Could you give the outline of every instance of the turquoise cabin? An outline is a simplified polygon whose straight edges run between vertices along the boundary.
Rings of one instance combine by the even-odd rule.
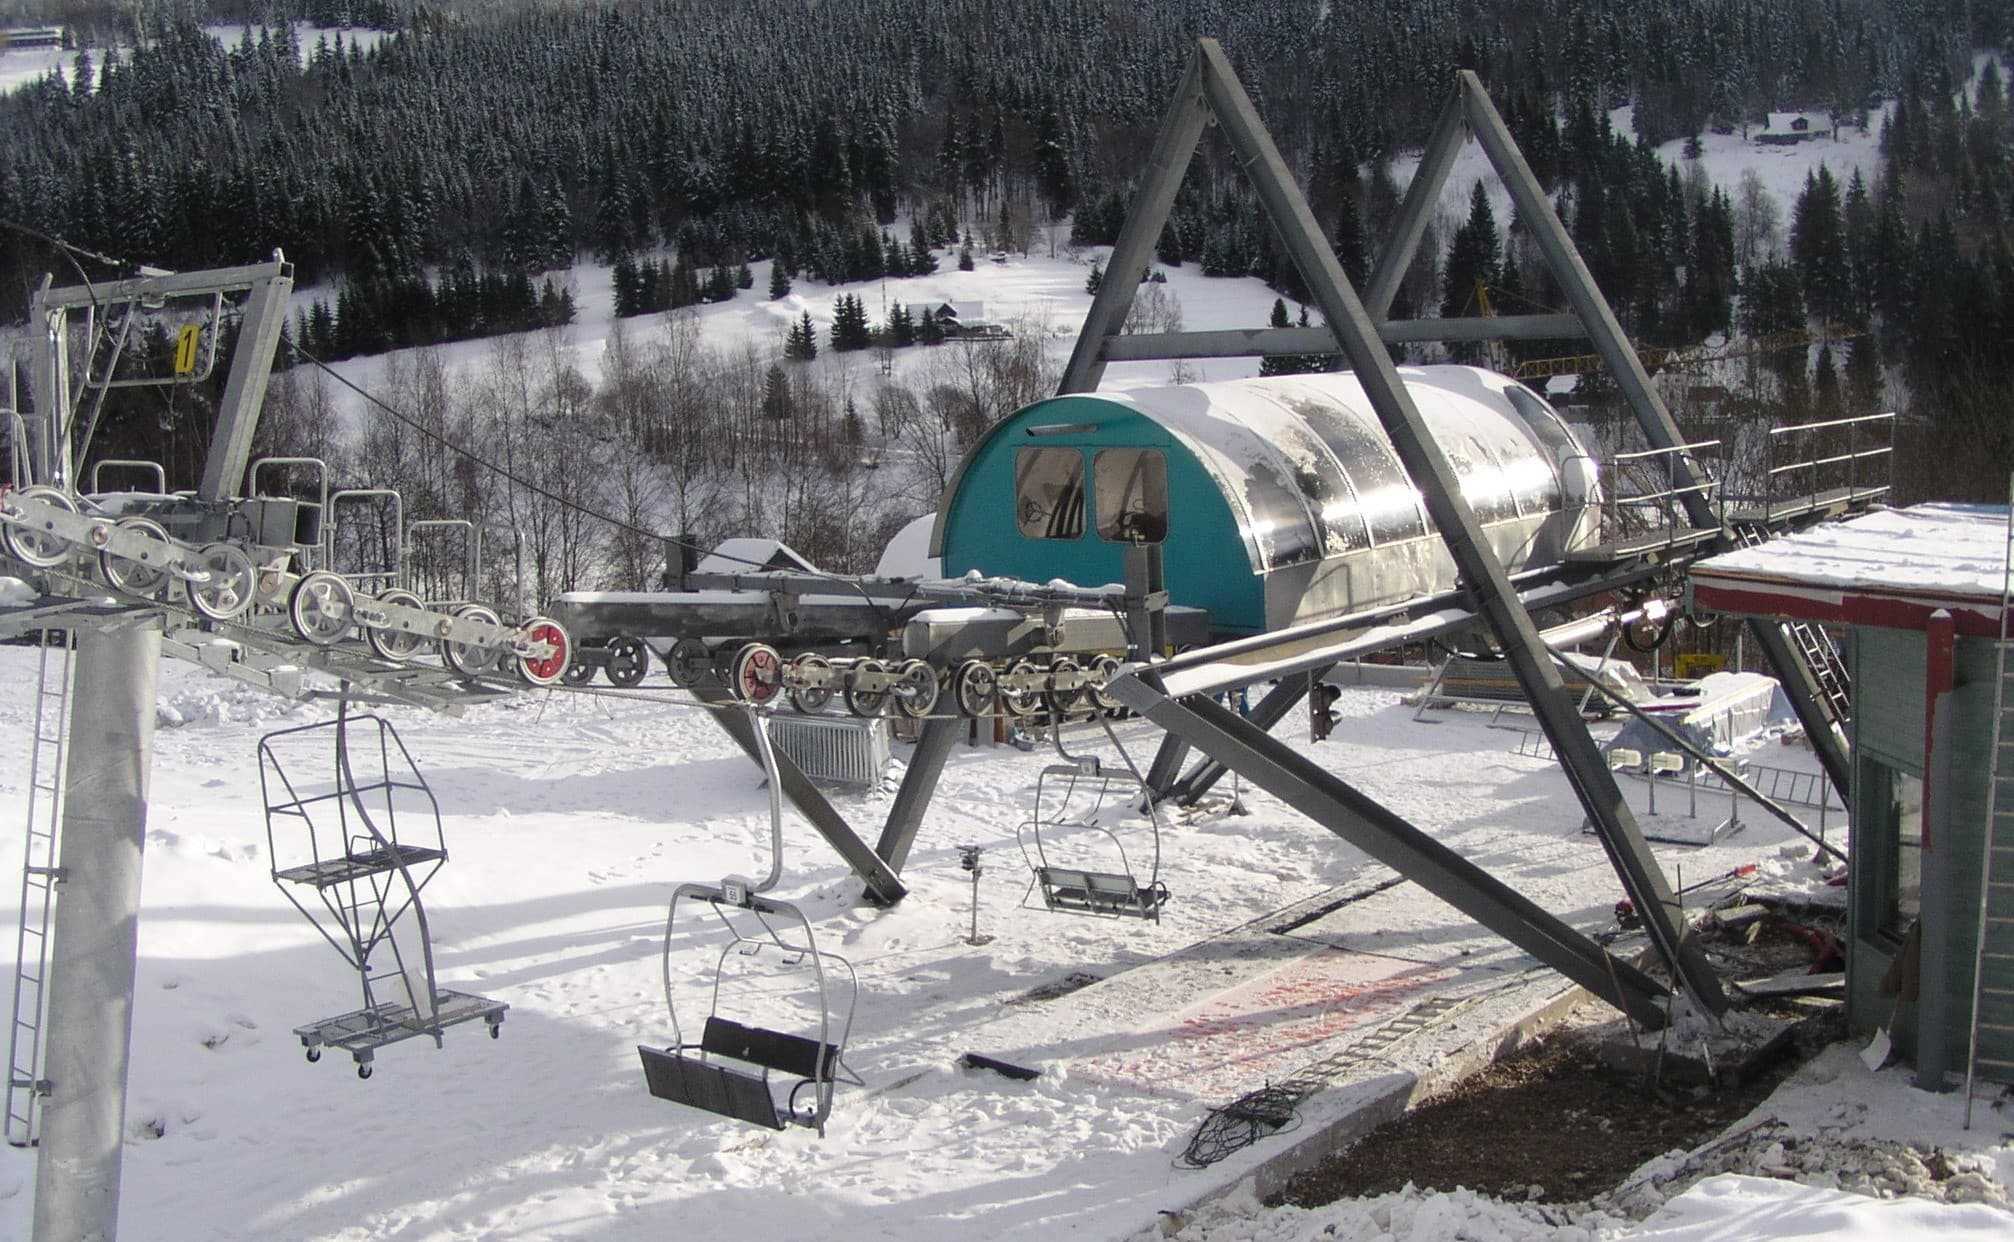
[[[1082,586],[1120,582],[1127,542],[1161,543],[1171,602],[1209,610],[1213,631],[1225,637],[1279,629],[1453,588],[1454,567],[1361,386],[1351,374],[1337,372],[1056,397],[1021,409],[992,428],[958,466],[939,509],[930,547],[948,578],[972,571],[1039,582],[1059,578]],[[1597,536],[1599,492],[1594,460],[1559,414],[1533,391],[1490,371],[1448,366],[1401,369],[1400,375],[1452,464],[1494,548],[1512,571],[1557,560]]]

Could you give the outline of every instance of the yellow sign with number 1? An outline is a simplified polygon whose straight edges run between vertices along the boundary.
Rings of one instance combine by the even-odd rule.
[[[201,333],[199,325],[191,324],[181,328],[178,334],[174,363],[174,373],[179,376],[192,374],[195,370]]]

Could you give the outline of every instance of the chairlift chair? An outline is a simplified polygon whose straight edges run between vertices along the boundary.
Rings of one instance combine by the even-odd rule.
[[[1106,769],[1095,755],[1073,755],[1063,749],[1059,728],[1051,728],[1051,741],[1063,762],[1045,766],[1038,776],[1033,814],[1016,828],[1016,837],[1032,872],[1031,889],[1039,887],[1049,911],[1158,920],[1170,894],[1159,876],[1161,851],[1159,811],[1145,795],[1146,782],[1105,718],[1098,721],[1118,751],[1127,771],[1116,772]],[[1148,879],[1143,884],[1134,872],[1120,837],[1098,819],[1108,800],[1119,806],[1145,804],[1153,836],[1153,860]],[[1118,871],[1104,871],[1054,863],[1044,832],[1068,827],[1103,833],[1118,856]],[[1067,815],[1081,785],[1096,788],[1088,811],[1076,819]],[[1043,815],[1051,780],[1066,782],[1054,817]]]
[[[857,977],[847,960],[817,948],[809,918],[795,904],[758,895],[745,885],[731,880],[716,885],[687,883],[675,890],[667,918],[663,971],[675,1042],[666,1048],[638,1047],[651,1095],[777,1131],[795,1123],[824,1134],[837,1084],[865,1085],[843,1062],[858,997]],[[754,966],[766,959],[809,968],[816,994],[815,1035],[796,1034],[722,1015],[723,986],[738,959]],[[681,900],[705,903],[730,935],[715,964],[711,1006],[696,1041],[689,1041],[674,1000],[671,964],[677,913]],[[834,1007],[831,995],[842,973],[846,995],[843,1011]]]
[[[769,797],[772,849],[770,870],[762,881],[732,874],[716,884],[686,883],[675,889],[667,913],[663,960],[665,996],[673,1031],[673,1044],[660,1048],[639,1044],[638,1051],[651,1095],[750,1124],[780,1131],[793,1124],[815,1129],[823,1138],[837,1084],[865,1085],[843,1062],[860,990],[854,968],[841,956],[818,949],[810,920],[797,904],[763,895],[782,880],[782,786],[765,720],[752,711]],[[815,1035],[792,1033],[723,1016],[723,987],[736,962],[756,963],[775,959],[781,967],[808,969],[816,1002]],[[671,965],[680,902],[707,904],[730,937],[715,961],[711,1003],[697,1041],[690,1041],[678,1015]],[[846,996],[842,1011],[832,999],[843,978]]]

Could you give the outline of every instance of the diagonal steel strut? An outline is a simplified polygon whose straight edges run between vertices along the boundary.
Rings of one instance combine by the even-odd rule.
[[[1174,701],[1148,682],[1150,674],[1119,678],[1111,688],[1123,703],[1372,856],[1650,1028],[1666,1022],[1659,1000],[1665,990],[1635,967],[1614,958],[1591,939],[1367,795],[1316,764],[1258,726],[1203,695]]]
[[[1627,892],[1641,912],[1653,943],[1691,995],[1715,1014],[1725,1010],[1726,998],[1702,952],[1683,938],[1683,912],[1508,577],[1461,492],[1459,476],[1431,434],[1382,343],[1377,328],[1343,272],[1300,191],[1217,42],[1203,38],[1198,46],[1205,94],[1225,136],[1242,163],[1283,244],[1305,280],[1438,529],[1466,587],[1472,592],[1559,758]],[[1462,81],[1471,98],[1479,86],[1470,75]],[[1454,141],[1459,130],[1440,135]]]

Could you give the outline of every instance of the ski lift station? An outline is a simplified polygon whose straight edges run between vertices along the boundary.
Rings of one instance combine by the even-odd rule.
[[[1695,606],[1732,614],[1842,628],[1859,707],[1852,718],[1851,867],[1846,965],[1849,1023],[1866,1034],[1886,1027],[1926,1084],[1940,1088],[1953,1069],[1993,1081],[2014,1081],[2014,766],[2007,757],[2014,733],[2003,724],[2014,700],[2007,692],[2009,510],[2000,507],[1927,504],[1869,515],[1706,559],[1690,572]]]
[[[1100,284],[1056,394],[1005,419],[967,455],[934,520],[927,575],[829,573],[755,533],[709,551],[669,532],[665,590],[562,595],[543,616],[483,601],[479,528],[442,514],[407,522],[395,491],[334,488],[325,462],[251,457],[294,282],[288,262],[38,288],[28,391],[0,392],[0,639],[20,693],[0,703],[27,812],[5,1114],[0,1203],[44,1242],[115,1238],[124,1196],[146,1238],[172,1218],[202,1237],[661,1237],[716,1221],[768,1237],[1129,1237],[1253,1177],[1261,1192],[1580,1004],[1608,1006],[1637,1031],[1724,1031],[1747,1000],[1694,935],[1703,887],[1846,857],[1825,835],[1826,784],[1855,796],[1853,1012],[1870,1024],[1890,1015],[1877,981],[1919,911],[1922,996],[1908,1029],[1929,1069],[1967,1059],[2003,1071],[2008,940],[1975,936],[2014,917],[2002,784],[2006,515],[1932,507],[1835,524],[1884,501],[1889,415],[1770,429],[1761,465],[1684,437],[1476,75],[1460,73],[1364,289],[1347,277],[1219,45],[1201,39],[1164,117],[1106,270],[1144,268],[1208,122],[1236,156],[1324,320],[1318,327],[1126,334],[1133,282]],[[1758,785],[1704,733],[1660,726],[1581,645],[1661,646],[1700,563],[1693,604],[1736,616],[1809,742],[1789,785]],[[1470,319],[1391,319],[1395,297],[1461,146],[1476,139],[1572,310]],[[176,492],[159,464],[90,459],[98,398],[111,385],[189,382],[119,371],[125,339],[166,314],[216,361],[228,297],[241,320],[198,487]],[[1394,365],[1394,343],[1584,338],[1623,394],[1631,441],[1601,458],[1535,392],[1486,370]],[[1519,739],[1468,712],[1422,721],[1387,693],[1336,703],[1334,682],[1359,661],[1436,642],[1501,667]],[[1338,354],[1347,373],[1099,392],[1108,362]],[[270,710],[200,738],[162,728],[157,689],[214,677]],[[1949,579],[1819,580],[1857,545],[1904,565],[1950,528],[1965,535]],[[1748,817],[1676,842],[1662,827],[1706,778]],[[1597,699],[1647,724],[1650,754],[1603,750],[1586,713]],[[1720,715],[1769,717],[1775,695],[1740,683]],[[1822,625],[1847,625],[1865,711]],[[1292,1102],[1264,1126],[1241,1103],[1265,1092]],[[913,741],[889,779],[891,717]],[[111,491],[101,472],[141,475],[152,490]],[[1304,702],[1319,750],[1287,723]]]

